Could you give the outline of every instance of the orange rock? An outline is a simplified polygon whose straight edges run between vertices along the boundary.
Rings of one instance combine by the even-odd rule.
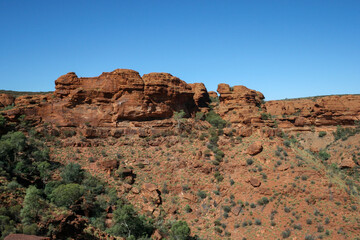
[[[55,90],[54,95],[24,96],[18,98],[15,103],[17,107],[21,107],[18,114],[30,115],[39,117],[41,121],[53,123],[61,127],[77,127],[85,124],[95,127],[116,127],[119,122],[126,120],[135,120],[139,121],[143,120],[166,119],[171,118],[174,112],[183,110],[188,116],[196,111],[196,104],[193,98],[195,94],[191,86],[178,78],[166,73],[155,73],[145,74],[142,78],[137,71],[123,69],[118,69],[111,72],[104,72],[99,77],[84,78],[80,78],[73,72],[64,75],[58,78],[55,82]],[[203,84],[195,84],[196,99],[198,104],[205,104],[207,92]]]
[[[208,105],[210,102],[209,94],[204,84],[202,83],[194,83],[192,84],[188,84],[191,86],[192,90],[194,93],[194,97],[193,97],[195,102],[198,107],[208,107]]]
[[[260,120],[259,105],[260,107],[264,98],[263,94],[254,90],[249,89],[244,86],[235,86],[232,88],[227,84],[218,84],[218,88],[217,90],[220,95],[220,102],[219,107],[217,111],[221,117],[228,121],[232,123],[241,123],[246,125],[250,125],[255,118]],[[260,122],[257,119],[256,122]]]
[[[218,97],[218,94],[214,91],[209,91],[209,97],[216,98]]]
[[[247,148],[247,152],[248,154],[253,156],[256,155],[262,151],[263,149],[262,143],[259,141],[253,143]]]
[[[0,94],[0,108],[8,106],[14,104],[15,99],[12,95],[6,94]]]
[[[253,187],[259,187],[261,185],[261,181],[253,177],[251,177],[251,178],[246,181],[246,182],[250,183]]]
[[[308,125],[325,126],[348,125],[353,125],[360,117],[360,95],[332,95],[334,96],[329,96],[309,98],[272,101],[265,102],[266,110],[270,115],[276,115],[282,121],[292,121],[291,117],[296,117],[294,125],[298,127],[302,127]]]
[[[346,158],[342,160],[341,161],[339,165],[340,168],[353,168],[357,165],[356,164],[351,157],[347,158]]]

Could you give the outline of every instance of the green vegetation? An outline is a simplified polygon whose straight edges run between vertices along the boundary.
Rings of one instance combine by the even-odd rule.
[[[320,131],[318,136],[321,138],[327,135],[328,134],[324,131]]]
[[[153,231],[154,228],[150,221],[143,216],[137,214],[132,206],[127,204],[122,204],[124,203],[118,201],[117,208],[114,212],[113,222],[114,220],[115,224],[107,231],[116,236],[126,237],[128,239],[138,239],[142,237],[149,237]]]
[[[356,134],[360,132],[360,126],[359,122],[357,122],[355,123],[356,127],[354,128],[344,128],[341,126],[337,126],[337,130],[333,133],[335,140],[336,141],[340,139],[343,141],[344,141],[350,137],[350,136],[354,136]]]
[[[216,128],[220,129],[224,128],[227,124],[227,122],[220,117],[215,111],[211,110],[206,115],[206,116],[205,120],[210,123],[210,124]]]

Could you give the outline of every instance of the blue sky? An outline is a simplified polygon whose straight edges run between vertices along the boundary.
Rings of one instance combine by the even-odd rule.
[[[139,71],[141,75],[150,72],[168,72],[188,82],[203,82],[209,90],[216,90],[217,84],[242,85],[263,92],[267,100],[333,94],[360,93],[360,0],[337,0],[257,0],[251,1],[231,0],[180,0],[163,1],[153,0],[104,0],[100,1],[82,0],[63,0],[59,1],[39,0],[0,0],[0,89],[38,91],[54,91],[54,82],[59,76],[72,71],[83,77],[95,76],[119,68],[129,68]]]

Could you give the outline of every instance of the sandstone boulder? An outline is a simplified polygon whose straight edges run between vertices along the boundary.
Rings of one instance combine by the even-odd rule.
[[[256,178],[252,177],[248,179],[247,182],[249,183],[254,187],[259,187],[261,185],[261,181]]]
[[[259,141],[253,143],[247,148],[247,152],[248,154],[253,156],[256,155],[262,151],[263,149],[262,143]]]
[[[12,95],[6,94],[0,94],[0,108],[8,106],[14,104],[15,100],[15,99]]]

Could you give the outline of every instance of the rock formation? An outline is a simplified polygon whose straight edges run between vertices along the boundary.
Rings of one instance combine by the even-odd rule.
[[[263,94],[257,91],[249,89],[244,86],[235,86],[232,88],[227,84],[219,84],[217,90],[220,95],[219,99],[220,103],[218,110],[218,114],[226,120],[232,123],[239,123],[243,125],[256,125],[261,122],[259,108],[261,105],[264,98]]]
[[[279,121],[279,128],[288,128],[310,126],[321,126],[354,125],[355,121],[360,121],[360,95],[347,95],[339,96],[333,95],[335,96],[329,96],[300,99],[273,101],[268,101],[265,105],[268,113],[275,116]]]
[[[49,123],[54,126],[66,128],[76,127],[87,138],[106,137],[110,135],[116,137],[126,134],[139,134],[145,136],[149,134],[156,134],[174,125],[172,118],[174,112],[183,110],[187,117],[195,116],[196,111],[207,112],[210,106],[225,120],[232,123],[232,128],[238,128],[237,133],[241,136],[250,136],[257,129],[267,126],[266,132],[276,127],[290,131],[310,131],[310,127],[317,126],[317,127],[342,125],[354,125],[355,121],[360,120],[360,95],[329,96],[304,99],[284,100],[264,102],[264,95],[260,92],[241,86],[232,87],[223,83],[218,85],[218,96],[216,92],[208,91],[203,83],[197,83],[189,84],[167,73],[151,73],[140,76],[137,71],[125,69],[117,69],[111,72],[105,72],[97,77],[79,77],[73,72],[60,76],[55,82],[55,92],[51,94],[30,96],[26,95],[15,98],[7,94],[0,94],[0,108],[13,104],[15,107],[2,113],[9,119],[15,121],[19,116],[24,115],[34,123]],[[210,99],[216,101],[211,103]]]
[[[115,127],[119,122],[131,120],[139,121],[160,120],[172,118],[173,112],[183,110],[187,116],[193,115],[198,107],[204,107],[209,100],[205,86],[202,84],[194,84],[191,86],[178,78],[166,73],[155,73],[145,74],[142,78],[137,71],[122,69],[118,69],[111,72],[106,72],[97,77],[85,78],[79,78],[75,73],[71,72],[60,77],[55,82],[55,90],[54,94],[33,96],[23,96],[16,99],[15,104],[18,108],[6,114],[11,118],[24,114],[29,117],[32,116],[32,120],[36,120],[55,124],[61,127],[77,127],[85,124],[96,127]]]
[[[0,94],[0,108],[8,106],[14,104],[15,98],[12,96],[8,94]]]

